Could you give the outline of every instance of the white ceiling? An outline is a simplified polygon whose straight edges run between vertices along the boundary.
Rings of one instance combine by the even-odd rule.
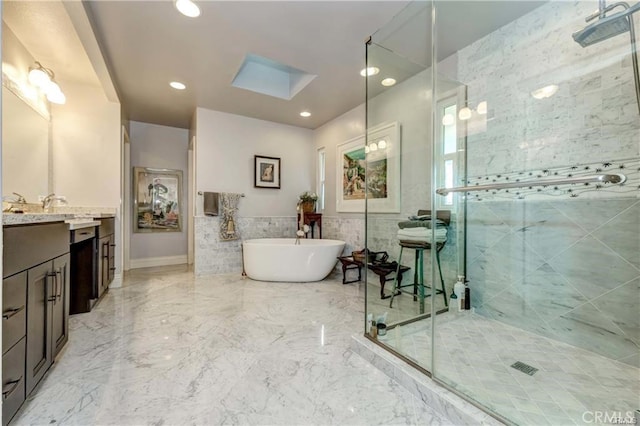
[[[302,1],[295,2],[200,1],[201,17],[189,19],[177,12],[172,2],[97,1],[86,3],[97,37],[103,48],[122,101],[133,120],[187,128],[196,106],[298,126],[315,128],[364,101],[364,80],[358,73],[364,67],[365,39],[388,21],[406,5],[406,1],[384,2],[357,1],[353,2]],[[233,87],[231,83],[247,53],[253,53],[318,76],[305,88],[289,101]],[[178,92],[167,85],[172,80],[179,80],[187,85],[186,91]],[[305,119],[298,115],[303,110],[311,111],[312,116]]]
[[[117,90],[124,110],[131,120],[184,128],[188,128],[196,106],[200,107],[313,129],[364,102],[365,93],[364,80],[359,74],[365,63],[365,40],[407,7],[408,1],[258,1],[198,1],[202,14],[197,18],[188,18],[177,12],[171,0],[160,1],[84,1],[85,6]],[[55,70],[59,80],[70,80],[88,84],[99,84],[96,75],[61,1],[3,1],[3,19],[33,55],[45,65]],[[442,27],[445,31],[439,41],[446,51],[454,51],[496,29],[537,6],[542,2],[506,1],[456,1],[442,4],[452,10],[442,14]],[[311,83],[289,101],[233,87],[231,83],[248,52],[268,58],[317,76]],[[383,39],[394,50],[417,50],[415,62],[426,64],[429,40],[420,34],[430,32],[419,14],[408,8],[396,22],[412,17],[411,22]],[[187,84],[185,91],[176,91],[167,85],[173,79]],[[416,24],[419,30],[413,37],[405,36]],[[304,119],[298,115],[303,110],[311,111],[312,116]],[[417,71],[406,69],[399,81]],[[478,17],[473,23],[465,22],[465,16]]]

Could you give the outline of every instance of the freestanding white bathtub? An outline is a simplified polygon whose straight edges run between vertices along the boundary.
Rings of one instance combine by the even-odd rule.
[[[295,239],[279,238],[250,239],[243,242],[243,252],[244,270],[251,279],[262,281],[291,282],[310,282],[322,280],[331,272],[343,250],[345,242],[337,240],[321,239],[300,239],[300,245],[295,245]]]

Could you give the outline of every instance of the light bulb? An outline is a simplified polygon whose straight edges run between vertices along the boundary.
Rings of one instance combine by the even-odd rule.
[[[458,116],[460,120],[467,120],[471,118],[472,114],[471,110],[467,107],[464,107],[459,111]]]
[[[58,90],[56,91],[51,91],[47,93],[47,99],[51,102],[57,104],[65,104],[66,100],[66,98],[62,91],[58,88]]]
[[[373,143],[371,143],[369,147],[370,147],[370,151],[377,151],[378,147],[375,142]]]
[[[387,145],[385,140],[383,139],[378,142],[378,148],[381,149],[385,149]]]
[[[477,109],[478,114],[485,115],[487,114],[487,102],[485,101],[483,101],[478,104]]]
[[[176,0],[175,5],[179,12],[188,17],[198,17],[200,14],[200,9],[195,3],[190,0]]]
[[[375,67],[368,67],[364,69],[363,68],[360,72],[360,75],[364,77],[369,76],[375,75],[379,73],[379,68]]]
[[[396,85],[396,80],[392,78],[386,78],[382,80],[381,83],[384,86],[388,86],[386,87],[393,86],[395,83]]]
[[[177,90],[182,90],[186,89],[186,85],[180,82],[174,81],[173,81],[168,84],[171,86],[171,87]]]
[[[365,146],[364,151],[365,149],[365,154],[368,154],[370,151],[369,146]]]
[[[42,87],[42,90],[48,95],[51,93],[55,93],[60,92],[61,94],[61,89],[57,83],[51,80],[45,85],[47,86]]]
[[[455,119],[453,115],[451,114],[445,114],[442,119],[442,124],[445,126],[449,126],[454,124],[455,123]]]
[[[46,87],[51,80],[50,76],[41,68],[34,68],[29,71],[28,79],[31,84],[37,87],[42,88]]]

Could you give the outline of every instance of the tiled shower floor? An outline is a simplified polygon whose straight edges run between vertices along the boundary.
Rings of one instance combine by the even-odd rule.
[[[445,314],[437,316],[435,366],[433,375],[514,423],[525,425],[565,425],[593,423],[593,412],[622,412],[622,416],[640,408],[640,370],[633,367],[576,347],[533,334],[475,314]],[[431,366],[430,319],[391,329],[384,339],[389,346],[405,354],[424,366]],[[510,367],[517,360],[539,369],[531,376]]]

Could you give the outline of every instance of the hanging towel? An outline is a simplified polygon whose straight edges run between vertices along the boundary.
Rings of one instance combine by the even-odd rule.
[[[219,193],[215,192],[204,192],[203,197],[204,198],[203,205],[203,211],[206,216],[219,216]]]
[[[239,233],[237,227],[237,221],[236,216],[238,208],[238,204],[242,194],[230,193],[220,193],[220,204],[222,212],[222,217],[220,224],[219,236],[221,241],[230,241],[239,239]]]

